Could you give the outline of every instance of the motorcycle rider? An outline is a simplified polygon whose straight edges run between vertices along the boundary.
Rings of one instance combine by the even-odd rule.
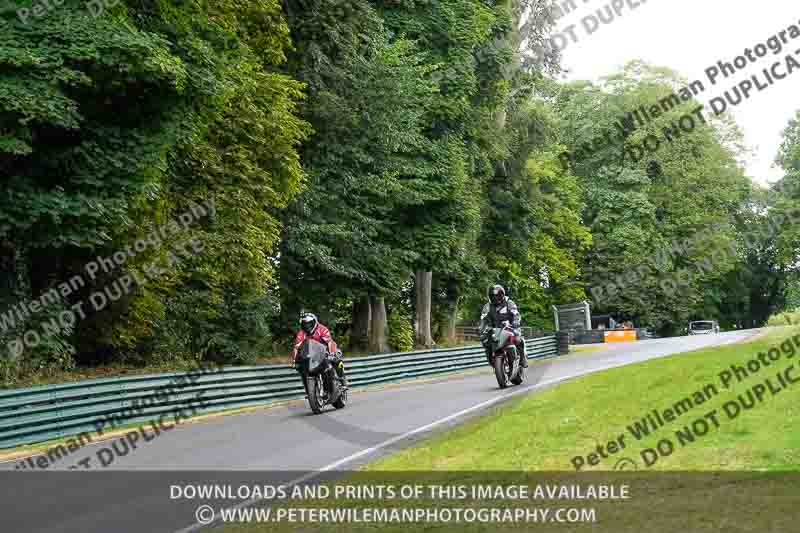
[[[328,351],[334,358],[334,367],[340,379],[342,379],[345,387],[347,386],[346,378],[344,374],[344,366],[342,352],[338,349],[337,345],[333,340],[329,329],[318,321],[316,315],[307,312],[301,314],[300,323],[301,329],[296,333],[293,344],[293,351],[291,359],[292,366],[297,366],[297,356],[299,351],[306,339],[312,339],[326,346]]]
[[[488,290],[489,302],[485,304],[481,312],[480,335],[486,349],[487,361],[492,365],[492,355],[488,335],[492,328],[499,328],[508,325],[513,329],[516,340],[517,351],[521,356],[520,364],[524,368],[528,368],[528,363],[524,340],[520,330],[521,318],[517,305],[506,295],[504,288],[500,285],[495,285]]]

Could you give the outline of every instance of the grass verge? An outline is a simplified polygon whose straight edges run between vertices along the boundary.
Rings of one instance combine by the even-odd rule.
[[[603,343],[596,344],[576,345],[570,345],[569,349],[569,353],[591,353],[599,351],[606,349],[610,345]]]
[[[744,409],[731,421],[724,410],[725,403],[742,397],[748,402],[748,390],[770,378],[774,387],[781,387],[775,373],[793,368],[790,375],[800,380],[800,356],[782,355],[778,361],[724,388],[719,374],[730,369],[733,364],[746,367],[749,360],[777,345],[798,331],[783,329],[750,342],[700,350],[592,374],[522,400],[512,405],[497,408],[487,415],[370,466],[371,470],[574,470],[573,458],[582,456],[586,464],[581,470],[611,470],[621,458],[628,457],[644,468],[641,451],[653,447],[662,439],[670,439],[675,449],[671,455],[659,459],[649,468],[662,470],[800,470],[800,383],[790,384],[774,396],[767,390],[751,410]],[[665,410],[672,410],[675,418],[639,440],[631,430],[654,410],[666,418]],[[698,419],[706,420],[709,427],[705,435],[695,435],[695,442],[677,438],[676,431],[692,425]],[[608,443],[621,437],[625,447],[614,453]],[[703,416],[715,411],[719,427]],[[704,403],[694,394],[705,389]],[[700,421],[695,429],[701,432],[706,426]],[[683,399],[688,397],[693,401],[690,409]],[[602,446],[606,459],[600,456],[597,447]],[[792,350],[800,351],[793,343]]]

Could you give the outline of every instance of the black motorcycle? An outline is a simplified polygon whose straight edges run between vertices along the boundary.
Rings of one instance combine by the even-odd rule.
[[[342,361],[334,355],[329,353],[326,346],[312,339],[307,339],[301,347],[298,355],[296,368],[302,377],[309,405],[314,414],[320,414],[325,406],[330,404],[337,409],[345,408],[347,401],[348,389],[342,366],[342,377],[338,376],[336,365],[343,365]]]
[[[507,326],[502,328],[494,328],[487,331],[484,338],[484,346],[490,350],[489,362],[494,369],[497,382],[501,389],[507,388],[509,384],[520,385],[525,379],[525,369],[521,364],[521,356],[518,352],[516,345],[516,340],[513,329]]]

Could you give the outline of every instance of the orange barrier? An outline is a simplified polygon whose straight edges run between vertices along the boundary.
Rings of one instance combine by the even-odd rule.
[[[637,340],[637,335],[636,330],[610,330],[605,332],[605,342],[629,342]]]

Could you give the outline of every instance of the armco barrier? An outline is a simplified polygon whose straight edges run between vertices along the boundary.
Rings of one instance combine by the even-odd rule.
[[[152,420],[187,407],[193,400],[202,396],[202,406],[192,407],[194,413],[204,413],[304,397],[304,389],[295,370],[287,366],[262,365],[219,369],[209,373],[172,373],[89,380],[70,383],[0,391],[0,448],[7,448],[95,431],[97,423],[112,416],[126,424]],[[482,346],[377,355],[346,360],[349,382],[354,388],[481,367],[487,364]],[[526,340],[526,349],[530,359],[558,355],[557,338],[553,335]],[[169,394],[159,394],[170,386],[174,391]]]

